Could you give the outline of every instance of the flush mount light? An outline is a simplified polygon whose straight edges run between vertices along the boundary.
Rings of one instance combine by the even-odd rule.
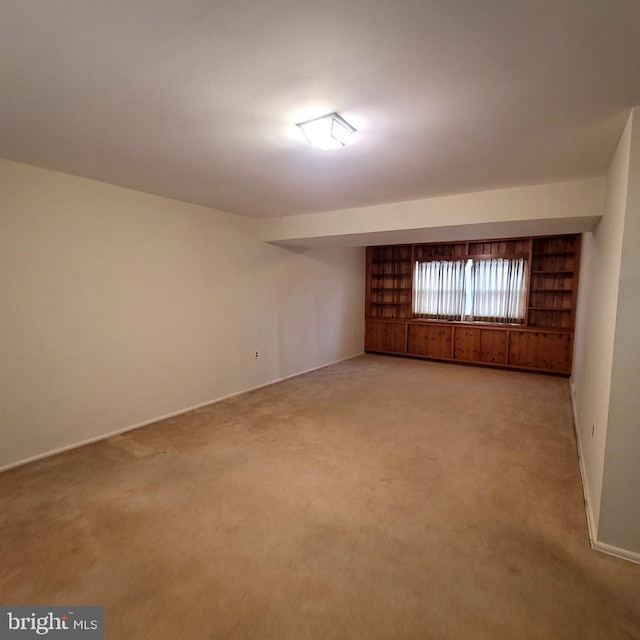
[[[322,150],[327,150],[340,148],[346,144],[349,138],[356,130],[340,116],[336,113],[332,113],[297,125],[303,132],[305,136],[311,145]]]

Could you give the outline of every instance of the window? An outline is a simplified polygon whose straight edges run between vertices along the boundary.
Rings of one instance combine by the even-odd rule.
[[[493,258],[480,260],[433,260],[415,263],[413,313],[420,317],[436,319],[516,323],[523,322],[525,313],[526,275],[526,259],[515,259]]]
[[[465,313],[466,298],[465,273],[465,260],[435,260],[424,262],[416,262],[414,274],[414,313],[420,316],[439,319],[458,320],[462,319]]]
[[[523,322],[525,314],[526,273],[526,259],[508,259],[496,258],[492,259],[472,261],[472,275],[469,296],[471,300],[470,320],[489,321],[511,323]]]

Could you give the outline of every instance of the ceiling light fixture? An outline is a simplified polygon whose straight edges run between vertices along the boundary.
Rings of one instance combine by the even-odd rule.
[[[350,137],[357,130],[335,112],[303,123],[296,124],[300,128],[311,145],[324,151],[325,150],[340,148],[346,144]]]

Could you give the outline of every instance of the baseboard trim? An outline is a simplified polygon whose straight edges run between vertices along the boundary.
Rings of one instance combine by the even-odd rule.
[[[621,548],[599,541],[597,537],[590,496],[588,486],[586,479],[586,471],[584,465],[584,457],[575,401],[575,389],[572,380],[570,386],[571,390],[570,394],[573,414],[574,428],[576,436],[579,463],[584,499],[589,538],[591,549],[629,561],[640,564],[640,554],[626,549]]]
[[[635,552],[604,543],[596,540],[592,542],[592,548],[598,551],[629,561],[640,564],[640,553]]]
[[[88,439],[39,454],[0,467],[0,473],[68,451],[117,436],[157,422],[181,415],[197,409],[263,388],[342,362],[364,355],[364,351],[357,354],[342,358],[261,384],[241,390],[173,412],[147,420]]]
[[[578,459],[584,500],[590,546],[594,549],[594,544],[596,540],[596,530],[589,490],[587,481],[586,470],[584,464],[584,457],[582,444],[575,401],[575,388],[573,384],[573,380],[571,380],[570,387],[570,393],[573,416],[574,431],[576,438]]]

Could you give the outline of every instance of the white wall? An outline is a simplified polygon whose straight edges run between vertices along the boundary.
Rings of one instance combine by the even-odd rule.
[[[640,560],[640,303],[640,108],[635,108],[630,119],[630,152],[626,200],[626,209],[619,284],[618,308],[616,316],[610,403],[598,539],[607,544],[635,552]]]
[[[583,237],[574,349],[572,379],[585,486],[588,497],[587,508],[593,535],[597,537],[607,430],[620,268],[625,213],[631,127],[629,122],[619,143],[608,173],[605,212],[594,233],[585,233]]]
[[[0,159],[0,468],[140,423],[362,352],[363,338],[364,249],[287,250],[260,242],[258,221]]]

